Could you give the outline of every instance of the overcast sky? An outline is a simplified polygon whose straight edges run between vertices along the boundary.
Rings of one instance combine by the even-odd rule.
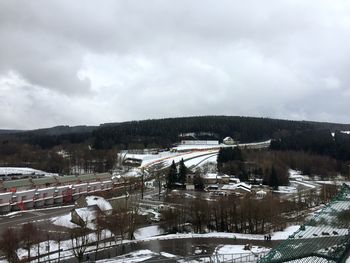
[[[100,123],[155,118],[201,115],[237,115],[350,123],[350,1],[295,0],[217,1],[115,0],[108,1],[68,0],[36,0],[30,1],[0,0],[0,128],[26,129],[62,125],[95,125]]]

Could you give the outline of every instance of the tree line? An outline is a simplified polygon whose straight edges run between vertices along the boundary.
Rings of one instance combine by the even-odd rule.
[[[161,224],[166,231],[172,233],[192,231],[196,233],[202,233],[210,231],[258,234],[264,234],[273,231],[283,230],[288,223],[301,223],[303,215],[302,211],[307,210],[308,207],[312,207],[328,201],[337,194],[335,186],[324,186],[319,194],[315,190],[307,193],[301,194],[291,201],[287,200],[282,200],[270,194],[263,199],[257,199],[252,195],[247,195],[243,197],[238,197],[233,195],[220,197],[216,200],[209,201],[201,198],[189,199],[185,199],[180,196],[176,196],[168,197],[167,201],[178,204],[173,209],[169,209],[161,211],[163,220]]]
[[[309,152],[315,154],[329,156],[338,160],[346,161],[350,161],[350,135],[339,131],[335,131],[334,136],[332,136],[331,130],[325,129],[320,130],[308,130],[295,132],[282,136],[278,139],[272,140],[271,145],[271,149],[275,150],[288,151],[300,151]]]

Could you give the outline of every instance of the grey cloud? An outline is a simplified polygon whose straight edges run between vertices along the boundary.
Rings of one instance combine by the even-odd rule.
[[[349,94],[350,20],[348,16],[350,5],[347,1],[288,1],[272,0],[263,2],[251,1],[223,1],[216,3],[207,0],[182,2],[157,0],[143,1],[73,1],[67,0],[45,1],[0,1],[0,100],[5,102],[0,108],[3,113],[0,119],[3,127],[32,127],[61,124],[97,124],[102,122],[174,116],[212,114],[242,115],[350,122],[347,115]],[[17,78],[23,79],[12,84],[4,83],[1,79]],[[25,117],[28,121],[24,123],[18,120]],[[27,111],[30,116],[24,116]]]

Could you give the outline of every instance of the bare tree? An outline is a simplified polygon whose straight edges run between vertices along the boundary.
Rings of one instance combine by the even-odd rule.
[[[24,250],[25,249],[27,249],[28,253],[28,260],[30,260],[31,256],[31,250],[32,246],[38,242],[38,230],[36,226],[33,223],[29,222],[31,223],[26,223],[22,225],[21,232],[21,240],[23,243]]]
[[[57,231],[57,233],[56,231],[53,237],[56,241],[58,246],[58,262],[60,262],[61,252],[61,243],[63,239],[64,235],[65,234],[61,231]]]
[[[132,240],[133,238],[134,240],[134,234],[136,229],[139,222],[139,206],[135,205],[132,205],[130,208],[130,209],[127,214],[128,216],[128,238]]]
[[[99,248],[100,243],[102,236],[102,232],[105,227],[105,222],[104,215],[102,211],[98,209],[96,215],[95,229],[96,237],[96,245],[95,256],[95,260],[97,259],[97,255]]]
[[[16,252],[19,247],[19,236],[17,232],[12,228],[7,228],[3,233],[1,236],[0,243],[0,249],[5,255],[5,256],[9,263],[12,263],[17,262],[18,258]]]
[[[72,249],[74,256],[79,260],[77,261],[82,262],[84,259],[84,254],[87,248],[87,246],[89,242],[89,234],[88,236],[89,231],[86,225],[86,224],[78,228],[74,228],[70,230],[70,237],[72,245]]]
[[[155,177],[156,180],[158,185],[158,199],[160,200],[161,191],[162,187],[162,181],[163,181],[165,176],[164,175],[164,164],[162,163],[158,163],[152,166],[148,169],[151,176],[154,177]]]

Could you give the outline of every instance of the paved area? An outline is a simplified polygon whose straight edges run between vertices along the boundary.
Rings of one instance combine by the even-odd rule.
[[[19,226],[24,223],[42,220],[48,219],[52,217],[59,216],[67,213],[71,210],[73,206],[71,204],[70,206],[60,207],[55,207],[44,209],[37,210],[19,211],[15,213],[10,213],[9,215],[5,215],[0,217],[0,234],[8,227]]]

